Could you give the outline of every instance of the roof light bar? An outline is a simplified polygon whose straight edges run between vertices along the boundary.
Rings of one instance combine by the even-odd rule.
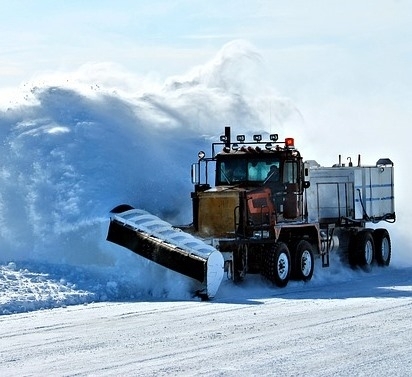
[[[260,142],[262,139],[262,135],[258,134],[257,135],[253,135],[253,140],[257,142]]]

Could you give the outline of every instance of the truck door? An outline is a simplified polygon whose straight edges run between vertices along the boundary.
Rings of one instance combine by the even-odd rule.
[[[283,209],[283,214],[284,218],[289,219],[294,219],[300,217],[302,214],[302,195],[301,182],[300,175],[302,168],[300,161],[294,160],[288,160],[284,162],[283,176],[283,180],[285,187],[285,195]]]

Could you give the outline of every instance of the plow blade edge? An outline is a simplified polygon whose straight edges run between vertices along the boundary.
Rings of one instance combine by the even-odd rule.
[[[107,240],[124,247],[158,264],[196,280],[201,283],[203,287],[198,293],[209,298],[214,297],[220,285],[223,275],[223,257],[218,250],[191,235],[173,227],[168,223],[145,211],[136,209],[130,209],[120,213],[112,213],[107,236]]]

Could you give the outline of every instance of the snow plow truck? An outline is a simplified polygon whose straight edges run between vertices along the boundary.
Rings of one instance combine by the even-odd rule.
[[[388,266],[391,260],[392,246],[388,231],[375,225],[380,222],[394,222],[396,218],[394,206],[394,163],[388,158],[380,158],[374,166],[362,166],[360,154],[355,165],[349,157],[345,165],[339,155],[339,162],[331,167],[323,167],[312,160],[304,161],[290,137],[279,142],[277,134],[270,134],[265,141],[260,134],[253,135],[253,140],[247,141],[245,135],[237,135],[236,140],[231,140],[231,128],[227,126],[219,141],[211,144],[211,157],[200,150],[197,163],[192,164],[191,173],[194,189],[191,195],[193,211],[193,222],[186,226],[174,226],[145,211],[123,204],[113,209],[111,213],[107,239],[165,267],[187,276],[197,281],[196,294],[205,300],[214,297],[224,277],[240,283],[249,274],[259,274],[277,287],[285,287],[290,279],[310,281],[314,272],[315,258],[320,259],[322,267],[329,267],[331,253],[336,252],[349,266],[369,270],[374,266]],[[213,175],[214,185],[210,182]]]

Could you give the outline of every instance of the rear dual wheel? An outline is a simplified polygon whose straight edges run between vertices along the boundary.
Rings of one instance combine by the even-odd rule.
[[[375,256],[375,247],[374,240],[372,235],[372,231],[367,230],[363,230],[358,232],[356,236],[355,245],[355,252],[357,263],[359,266],[366,270],[370,270]]]
[[[383,228],[380,228],[375,230],[363,230],[357,233],[355,240],[355,256],[358,265],[366,270],[370,270],[375,259],[379,266],[388,266],[391,258],[391,243],[389,234],[387,230]]]
[[[374,230],[373,235],[375,246],[375,257],[377,262],[379,266],[387,266],[390,264],[391,256],[391,242],[389,234],[387,230],[383,228]]]

